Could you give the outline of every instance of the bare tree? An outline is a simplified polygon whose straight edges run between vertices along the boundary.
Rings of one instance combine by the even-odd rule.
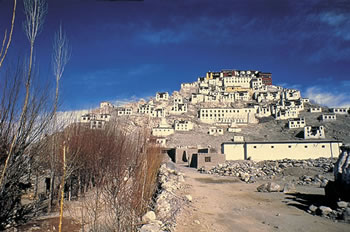
[[[12,15],[11,28],[9,33],[8,40],[7,37],[7,30],[5,30],[4,37],[1,48],[0,53],[0,69],[6,56],[9,48],[12,41],[12,37],[15,20],[16,10],[17,4],[17,0],[14,0],[14,3]],[[7,40],[7,42],[5,41]]]
[[[52,122],[53,116],[56,114],[59,95],[59,82],[62,76],[67,59],[66,53],[62,50],[64,46],[57,48],[59,64],[55,70],[56,91],[54,96],[54,100],[48,96],[48,88],[37,88],[33,82],[36,76],[34,71],[34,51],[36,39],[41,30],[47,10],[47,4],[45,0],[24,0],[24,7],[26,18],[24,25],[24,29],[30,44],[30,51],[28,63],[18,62],[16,68],[8,66],[5,72],[0,73],[1,88],[0,101],[0,165],[2,168],[0,182],[0,230],[4,228],[6,225],[26,219],[26,215],[33,214],[37,202],[35,200],[30,204],[26,205],[22,205],[21,198],[23,191],[31,187],[28,176],[29,170],[31,168],[32,160],[36,158],[36,154],[40,153],[37,149],[41,149],[39,141],[43,140],[43,135]],[[3,60],[6,55],[9,43],[5,46],[3,41],[3,50],[1,58]],[[58,45],[61,38],[65,38],[61,28],[58,37]],[[15,14],[15,6],[12,14]],[[64,39],[64,45],[68,41]],[[12,37],[12,28],[10,33]]]
[[[19,120],[19,126],[17,132],[13,138],[10,146],[8,154],[1,176],[0,181],[1,186],[7,170],[8,164],[12,156],[13,152],[13,148],[16,142],[17,137],[22,133],[27,133],[23,130],[26,126],[27,120],[28,105],[30,100],[30,87],[32,76],[33,57],[35,40],[38,34],[41,30],[47,10],[47,4],[45,0],[24,0],[24,7],[26,16],[26,20],[24,24],[24,28],[28,39],[30,43],[30,52],[28,68],[27,76],[25,86],[25,97],[21,113]]]
[[[68,40],[66,34],[63,32],[62,25],[60,25],[59,29],[56,33],[54,38],[53,45],[52,65],[54,77],[55,77],[56,85],[55,98],[54,111],[53,130],[55,131],[58,129],[56,128],[57,120],[56,114],[59,98],[58,100],[59,94],[59,83],[65,69],[67,63],[70,58],[70,49]],[[55,154],[55,148],[56,144],[53,140],[52,145],[52,150],[50,153],[50,186],[49,195],[48,208],[48,212],[51,212],[52,202],[53,198],[54,184],[54,180],[56,175],[55,171],[56,169],[57,157]],[[54,135],[51,139],[55,139]]]

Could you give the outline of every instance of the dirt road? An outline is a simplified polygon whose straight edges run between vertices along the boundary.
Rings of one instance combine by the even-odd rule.
[[[252,231],[250,232],[275,231],[315,232],[324,231],[330,232],[341,231],[350,231],[350,224],[335,222],[329,219],[311,215],[305,212],[304,208],[321,198],[323,194],[323,189],[315,187],[314,188],[297,186],[297,191],[302,194],[294,195],[279,193],[261,193],[256,191],[257,186],[265,182],[260,182],[252,184],[247,184],[232,177],[217,177],[212,175],[202,174],[198,173],[195,169],[179,166],[180,171],[185,173],[186,187],[182,190],[184,194],[190,194],[193,198],[192,204],[183,210],[177,218],[176,232],[213,232]]]

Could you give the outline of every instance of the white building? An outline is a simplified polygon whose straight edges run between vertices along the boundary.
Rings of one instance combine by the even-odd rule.
[[[254,121],[255,117],[256,109],[252,108],[242,108],[238,109],[232,108],[201,108],[199,112],[199,117],[202,122],[209,123],[226,122],[224,123],[239,122],[245,122],[250,123]]]
[[[304,128],[306,126],[305,119],[303,116],[302,118],[290,119],[288,122],[288,128],[291,129],[300,128]]]
[[[90,129],[103,129],[105,127],[106,121],[102,120],[91,120],[90,123]]]
[[[297,140],[293,141],[262,141],[240,142],[226,142],[222,144],[222,153],[226,155],[226,160],[241,160],[250,158],[250,159],[258,161],[263,160],[278,160],[287,158],[290,159],[315,159],[320,157],[335,158],[340,154],[340,146],[343,144],[339,141],[329,140]]]
[[[156,138],[156,144],[159,144],[159,146],[164,147],[166,147],[167,139],[165,138]]]
[[[290,119],[297,118],[299,115],[298,111],[293,110],[289,109],[277,109],[275,115],[275,119],[278,120],[285,120]]]
[[[100,103],[100,108],[103,108],[108,107],[113,108],[114,107],[110,102],[104,101]]]
[[[183,83],[181,84],[181,88],[194,88],[198,87],[198,86],[197,82],[194,82],[190,83]]]
[[[320,107],[312,107],[308,110],[312,113],[317,113],[322,112],[322,108]]]
[[[152,129],[152,135],[158,137],[165,137],[170,135],[174,133],[174,129],[167,123],[165,118],[162,118],[162,120],[160,124],[156,127]]]
[[[183,104],[184,102],[183,97],[181,96],[175,96],[173,100],[173,103],[176,104]]]
[[[201,94],[192,93],[191,100],[190,100],[192,104],[196,104],[200,102],[203,102],[204,100],[204,96],[205,95]]]
[[[178,103],[174,103],[173,107],[171,109],[171,113],[174,114],[179,114],[186,113],[188,109],[187,108],[187,103],[180,104]]]
[[[208,131],[208,134],[211,135],[217,136],[218,135],[222,135],[224,134],[224,130],[221,128],[214,127],[210,127]]]
[[[174,125],[175,132],[176,131],[189,131],[193,129],[193,123],[191,121],[183,120],[175,120]]]
[[[310,103],[310,99],[308,98],[303,98],[301,99],[303,103]]]
[[[297,100],[301,98],[301,94],[299,90],[291,89],[284,89],[283,91],[283,95],[284,99],[289,100]]]
[[[251,81],[251,88],[255,89],[259,89],[263,86],[262,82],[262,78],[253,78]]]
[[[337,114],[348,114],[348,108],[332,108],[331,107],[330,112]]]
[[[256,108],[256,116],[259,117],[268,117],[272,115],[271,107],[268,105],[264,106],[260,105],[257,105],[253,107]]]
[[[235,93],[235,101],[248,101],[250,100],[250,96],[248,91],[238,91],[236,92]]]
[[[316,139],[325,138],[325,135],[324,126],[307,126],[305,127],[304,128],[304,139]]]
[[[109,114],[101,114],[90,113],[86,114],[83,114],[81,117],[81,122],[85,123],[98,120],[103,121],[109,121],[111,117],[111,115]]]
[[[244,142],[244,136],[235,135],[234,137],[233,135],[232,141],[235,142]]]
[[[251,87],[251,83],[252,77],[237,77],[233,76],[235,77],[224,77],[223,80],[223,85],[226,87],[238,87],[249,88]]]
[[[151,114],[152,117],[156,117],[158,118],[165,117],[166,115],[165,109],[163,108],[157,108],[153,110]]]
[[[143,105],[139,105],[138,112],[140,114],[152,115],[154,110],[154,105],[150,104],[141,104]]]
[[[116,111],[118,116],[132,115],[132,108],[118,107]]]
[[[322,114],[320,118],[322,121],[332,121],[336,120],[336,114]]]
[[[156,95],[156,101],[168,101],[169,97],[169,96],[168,92],[157,92]]]

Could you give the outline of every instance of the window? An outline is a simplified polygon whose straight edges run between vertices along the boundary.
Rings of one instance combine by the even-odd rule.
[[[211,157],[205,157],[205,162],[211,162]]]
[[[271,146],[271,148],[274,148],[274,146]]]
[[[309,146],[306,145],[303,147],[307,148]]]
[[[257,148],[257,146],[252,147],[255,148]]]
[[[322,148],[325,148],[325,145],[322,145]]]
[[[291,148],[293,146],[289,145],[288,144],[288,148]]]

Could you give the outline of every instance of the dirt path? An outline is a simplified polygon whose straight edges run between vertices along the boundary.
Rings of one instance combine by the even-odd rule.
[[[303,207],[302,200],[297,201],[293,195],[288,195],[281,193],[260,193],[255,190],[262,182],[251,184],[244,183],[232,177],[218,177],[210,175],[198,173],[195,169],[179,166],[180,171],[185,173],[186,187],[182,190],[184,194],[190,194],[193,198],[193,202],[189,207],[184,209],[177,219],[177,223],[176,232],[205,232],[260,231],[284,231],[309,232],[313,231],[317,232],[322,231],[332,232],[339,231],[350,231],[350,224],[341,223],[317,216],[313,216],[300,209]],[[309,195],[310,198],[316,198],[323,194],[323,189],[317,188],[313,188],[313,195]],[[297,187],[298,192],[303,192],[305,189]]]

